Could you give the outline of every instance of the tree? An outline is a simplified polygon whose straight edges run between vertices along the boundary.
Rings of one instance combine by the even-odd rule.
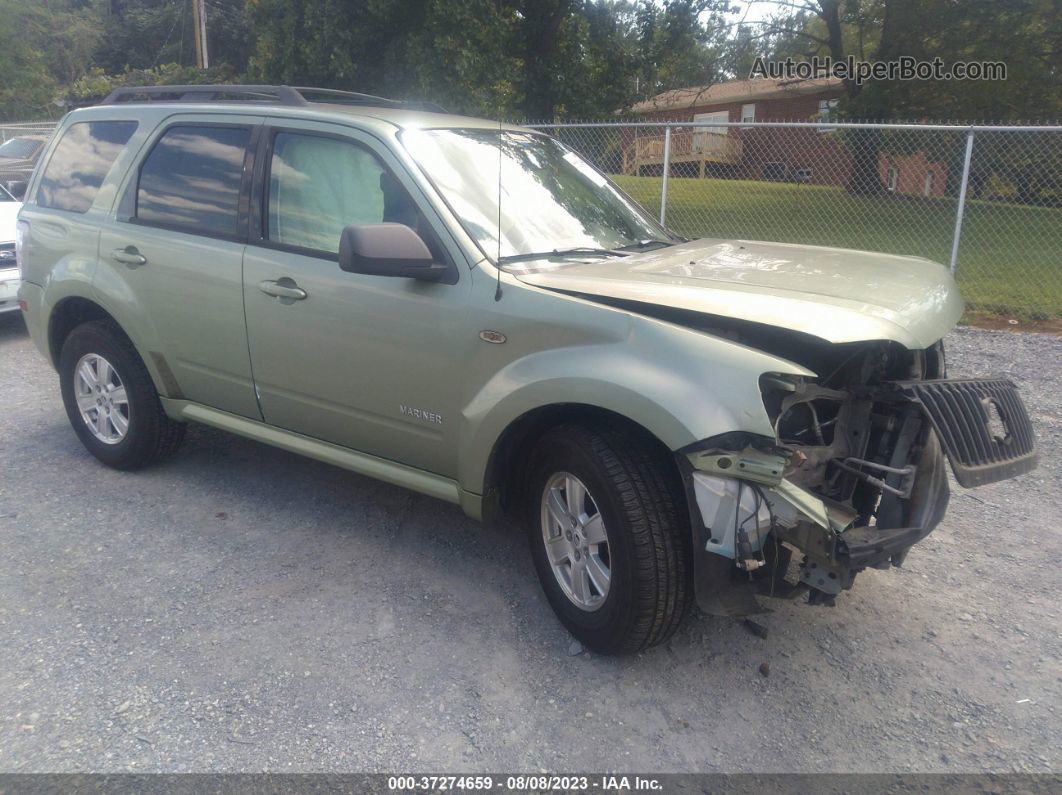
[[[522,63],[518,84],[520,91],[520,109],[527,118],[537,120],[552,120],[561,94],[560,83],[565,71],[556,68],[558,57],[562,50],[562,30],[573,9],[573,0],[526,0],[515,5],[521,16],[521,21],[515,28],[516,51]]]
[[[779,57],[809,58],[813,55],[829,55],[836,61],[852,55],[859,60],[892,61],[903,55],[929,61],[939,56],[947,66],[959,61],[994,61],[1007,63],[1007,80],[994,82],[947,80],[887,80],[861,84],[851,79],[845,80],[842,113],[849,118],[887,120],[898,118],[1023,120],[1032,119],[1056,119],[1062,115],[1062,30],[1059,0],[885,0],[779,0],[783,12],[759,24],[768,34],[789,36],[788,52],[778,51]],[[854,193],[875,193],[883,190],[878,174],[878,154],[887,143],[880,132],[873,130],[850,130],[845,136],[853,152],[853,169],[847,188]]]
[[[189,0],[111,0],[106,5],[105,21],[107,33],[93,57],[93,64],[110,74],[119,74],[128,70],[149,70],[163,64],[194,65],[193,23]],[[238,72],[244,71],[255,44],[250,21],[245,12],[244,0],[206,0],[206,14],[208,21],[208,40],[212,65],[225,65]]]
[[[6,21],[0,28],[0,73],[5,76],[0,85],[0,117],[7,121],[17,121],[54,116],[57,109],[51,105],[56,81],[49,72],[49,65],[43,51],[39,49],[32,37],[23,34],[31,26],[30,11],[24,4],[10,0],[0,0],[0,17]]]
[[[726,0],[637,0],[411,0],[401,3],[378,0],[248,0],[249,14],[257,42],[250,69],[252,77],[268,81],[304,83],[431,100],[452,109],[484,115],[511,115],[526,119],[551,120],[558,115],[585,116],[610,114],[662,89],[716,80],[724,29],[720,20]]]
[[[515,89],[514,59],[506,50],[516,20],[513,8],[492,0],[414,0],[402,4],[380,0],[305,0],[296,4],[281,0],[249,0],[248,11],[258,44],[250,63],[250,77],[264,81],[313,85],[434,101],[451,109],[469,112],[510,107]]]
[[[641,38],[639,79],[640,99],[645,99],[666,90],[690,86],[707,86],[725,77],[723,53],[727,28],[723,15],[730,9],[727,0],[665,0],[662,5],[646,0],[642,0],[638,15]]]

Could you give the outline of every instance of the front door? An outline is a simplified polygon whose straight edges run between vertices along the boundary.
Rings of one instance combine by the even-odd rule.
[[[160,372],[171,397],[179,397],[243,416],[260,419],[253,388],[244,318],[241,268],[246,236],[246,213],[239,213],[240,198],[250,191],[251,135],[262,119],[210,115],[172,119],[146,148],[146,156],[129,177],[115,219],[103,226],[100,241],[100,266],[95,277],[108,294],[135,296],[136,321],[150,349],[144,351]]]
[[[478,330],[467,309],[471,276],[433,212],[399,162],[374,139],[347,128],[321,124],[311,129],[268,128],[259,149],[261,162],[253,204],[261,210],[244,259],[245,304],[253,374],[266,423],[449,477],[456,476],[456,439],[462,392],[462,366],[475,346]],[[449,284],[349,273],[339,270],[337,254],[341,230],[351,223],[403,222],[418,231],[435,255],[454,269]]]

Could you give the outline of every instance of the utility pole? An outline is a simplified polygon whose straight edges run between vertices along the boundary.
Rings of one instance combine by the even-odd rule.
[[[205,0],[191,0],[192,6],[196,61],[197,69],[209,69],[209,58],[206,29],[206,9]]]

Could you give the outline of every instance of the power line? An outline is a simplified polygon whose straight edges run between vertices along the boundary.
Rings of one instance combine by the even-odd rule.
[[[152,69],[159,64],[158,63],[165,48],[168,44],[174,30],[179,22],[183,20],[183,12],[184,6],[181,6],[180,12],[175,15],[174,23],[172,24],[162,45],[157,52],[156,57],[152,65]],[[183,29],[182,31],[182,46],[183,44]]]
[[[217,0],[205,0],[207,6],[211,11],[220,15],[231,22],[247,22],[247,16],[239,11],[235,11],[232,7],[223,5]]]

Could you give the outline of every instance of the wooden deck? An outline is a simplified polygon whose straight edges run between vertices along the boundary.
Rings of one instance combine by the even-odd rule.
[[[699,176],[703,178],[707,163],[736,164],[742,160],[742,140],[730,134],[695,130],[672,129],[669,163],[673,166],[680,163],[697,163]],[[624,151],[624,173],[632,175],[640,174],[642,168],[649,166],[662,166],[664,161],[664,151],[665,135],[639,135]]]

